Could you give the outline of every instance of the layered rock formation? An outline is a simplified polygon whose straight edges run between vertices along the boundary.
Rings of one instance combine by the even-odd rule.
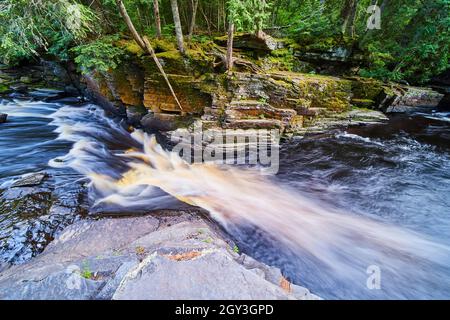
[[[360,109],[366,116],[371,115],[369,122],[384,119],[382,115],[375,112],[367,113],[366,109],[378,110],[385,113],[429,110],[437,106],[443,95],[427,88],[418,88],[396,84],[386,84],[376,80],[356,77],[337,77],[300,73],[289,71],[279,64],[274,66],[274,61],[286,59],[287,51],[291,59],[298,59],[294,53],[301,49],[283,43],[275,45],[270,42],[258,43],[241,35],[236,44],[240,48],[236,57],[239,62],[235,72],[226,74],[217,69],[222,63],[217,60],[221,49],[217,44],[193,45],[187,52],[186,56],[181,56],[173,47],[161,46],[157,55],[164,66],[187,115],[183,117],[164,81],[149,58],[140,52],[132,51],[130,60],[126,61],[117,69],[106,74],[94,73],[84,78],[90,96],[100,102],[108,104],[110,108],[127,117],[131,124],[149,129],[170,130],[189,125],[194,119],[200,119],[209,127],[248,129],[253,128],[278,128],[286,134],[304,134],[310,127],[327,129],[327,120],[332,127],[340,120],[344,126],[350,123],[355,113],[349,114],[350,111]],[[256,50],[261,57],[256,60],[249,57],[250,53]],[[122,42],[126,49],[131,43]],[[325,125],[318,126],[317,121]]]

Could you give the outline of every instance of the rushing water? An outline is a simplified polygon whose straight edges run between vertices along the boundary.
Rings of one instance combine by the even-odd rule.
[[[69,142],[74,145],[64,157],[52,146],[52,153],[3,168],[4,175],[21,173],[21,165],[24,171],[35,170],[46,158],[55,170],[71,168],[88,177],[91,182],[92,211],[137,212],[161,208],[176,208],[185,203],[203,207],[236,238],[243,251],[269,264],[278,266],[291,281],[309,287],[312,292],[326,298],[450,298],[450,225],[448,192],[450,188],[450,128],[447,114],[434,114],[432,119],[420,116],[392,120],[389,125],[335,132],[318,137],[290,142],[282,147],[280,172],[274,177],[264,177],[255,169],[219,166],[212,164],[189,165],[176,155],[163,149],[154,138],[138,130],[129,133],[121,123],[107,117],[99,107],[90,104],[72,106],[59,104],[47,118],[39,132],[47,132],[45,143],[58,145]],[[381,270],[381,290],[371,290],[366,287],[368,266],[375,266]],[[2,150],[19,145],[13,134],[9,140],[0,139]],[[23,110],[33,107],[25,103]],[[8,155],[1,160],[8,164]],[[36,149],[30,143],[30,153]]]
[[[59,155],[71,147],[68,141],[56,140],[57,134],[53,132],[54,127],[48,125],[52,120],[49,116],[57,110],[61,105],[54,103],[47,103],[39,101],[17,100],[0,100],[0,112],[8,114],[8,121],[0,126],[0,178],[8,177],[41,170],[47,168],[47,161]]]

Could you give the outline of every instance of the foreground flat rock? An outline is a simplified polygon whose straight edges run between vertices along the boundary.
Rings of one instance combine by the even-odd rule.
[[[0,273],[0,299],[192,299],[318,299],[305,288],[288,283],[279,270],[263,264],[243,254],[239,255],[233,250],[233,246],[219,230],[199,216],[198,212],[180,211],[166,211],[141,217],[125,218],[105,218],[98,220],[82,220],[66,228],[55,241],[50,244],[43,253],[26,264],[12,267]]]
[[[34,173],[20,179],[12,184],[11,188],[18,187],[27,187],[40,185],[47,177],[48,175],[45,173]]]

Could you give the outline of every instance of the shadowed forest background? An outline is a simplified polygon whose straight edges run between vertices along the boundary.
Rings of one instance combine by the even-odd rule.
[[[187,48],[193,48],[198,43],[206,43],[229,32],[232,24],[237,33],[250,32],[260,36],[266,33],[278,38],[287,38],[292,42],[290,48],[297,47],[310,51],[327,49],[338,45],[358,52],[360,60],[357,69],[352,72],[365,77],[372,77],[383,80],[404,81],[413,84],[423,84],[449,67],[449,0],[398,0],[227,0],[181,0],[175,1],[123,0],[128,13],[138,32],[152,38],[157,37],[175,43],[175,28],[180,26]],[[5,0],[0,2],[0,59],[5,64],[14,65],[43,56],[50,56],[60,61],[75,60],[80,70],[96,69],[101,71],[115,68],[128,51],[118,44],[121,39],[129,37],[127,27],[119,12],[116,0],[60,0],[56,1],[36,0]],[[367,9],[370,5],[378,5],[381,11],[381,29],[367,29],[367,21],[371,14]],[[289,52],[278,52],[279,56],[287,57],[286,70],[294,68],[289,63]],[[174,23],[174,7],[177,7],[180,24]]]

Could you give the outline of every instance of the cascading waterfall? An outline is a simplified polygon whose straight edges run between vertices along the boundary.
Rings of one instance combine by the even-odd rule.
[[[444,286],[441,272],[446,272],[450,251],[448,247],[416,233],[378,221],[328,208],[297,192],[279,184],[260,174],[258,170],[209,163],[197,164],[188,164],[176,154],[166,151],[159,145],[154,137],[135,129],[131,134],[117,122],[105,116],[102,110],[92,105],[81,107],[63,107],[51,116],[61,139],[74,142],[72,149],[66,156],[51,160],[50,165],[57,167],[68,166],[90,178],[91,193],[94,210],[145,210],[165,208],[175,208],[185,203],[206,209],[214,219],[233,234],[243,226],[251,226],[273,237],[283,246],[315,262],[318,278],[323,271],[336,277],[340,281],[352,283],[361,290],[366,290],[367,268],[372,265],[378,266],[383,273],[384,293],[395,290],[396,286],[410,286],[419,296],[427,285]],[[406,297],[401,293],[392,297]]]

